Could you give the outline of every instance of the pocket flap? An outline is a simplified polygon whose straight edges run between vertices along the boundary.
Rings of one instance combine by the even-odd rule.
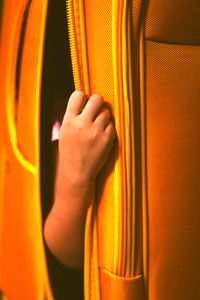
[[[140,275],[132,277],[125,277],[117,276],[104,269],[100,268],[101,291],[101,300],[115,300],[131,300],[129,299],[136,300],[145,300],[144,280],[142,275]]]

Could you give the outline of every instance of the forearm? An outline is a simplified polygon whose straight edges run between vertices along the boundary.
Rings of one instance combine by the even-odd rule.
[[[94,193],[94,184],[88,180],[81,181],[80,180],[73,184],[70,182],[62,182],[58,179],[55,195],[55,201],[50,213],[45,223],[44,232],[44,237],[49,248],[59,261],[66,266],[72,268],[83,268],[84,244],[84,238],[85,222],[87,210],[85,204],[91,202],[90,200]],[[63,198],[64,202],[61,198]]]
[[[74,216],[66,213],[65,220],[60,215],[57,209],[52,209],[45,223],[44,232],[46,243],[51,251],[60,262],[66,266],[70,268],[83,268],[83,255],[84,251],[83,247],[84,243],[84,220],[82,216]],[[62,213],[63,216],[63,210]]]
[[[110,119],[110,113],[108,109],[103,106],[104,101],[102,96],[94,94],[89,99],[85,93],[76,91],[70,97],[59,134],[59,157],[58,168],[56,177],[55,200],[53,207],[45,223],[44,234],[46,243],[51,251],[57,258],[61,262],[65,265],[72,268],[82,268],[83,264],[84,250],[84,234],[85,222],[87,210],[94,196],[95,178],[105,163],[107,159],[114,142],[115,134],[114,127]]]

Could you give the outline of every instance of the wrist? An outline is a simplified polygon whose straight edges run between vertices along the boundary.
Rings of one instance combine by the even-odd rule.
[[[59,155],[58,164],[58,170],[57,175],[61,174],[61,176],[65,175],[63,176],[67,179],[65,180],[71,184],[75,184],[76,183],[80,185],[82,184],[87,185],[94,181],[96,177],[96,174],[83,166],[77,166],[76,162],[73,163],[75,164],[69,163],[65,164],[65,158],[62,156],[64,155]]]
[[[53,210],[58,211],[62,214],[62,210],[64,214],[66,213],[80,214],[85,214],[89,206],[94,195],[95,185],[95,178],[89,177],[84,174],[80,174],[69,176],[63,173],[61,169],[57,175],[55,190],[54,201],[54,205]]]

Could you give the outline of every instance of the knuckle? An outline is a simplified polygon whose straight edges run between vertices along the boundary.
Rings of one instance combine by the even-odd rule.
[[[99,94],[96,93],[92,94],[93,97],[103,99],[103,97]]]
[[[113,122],[110,122],[106,129],[107,135],[109,139],[114,139],[115,136],[115,132],[114,127],[112,123]]]
[[[85,96],[85,93],[82,91],[75,90],[72,95],[81,96]]]
[[[102,110],[103,113],[109,113],[108,107],[107,109],[104,105],[101,110]]]
[[[83,132],[84,126],[83,122],[80,121],[80,120],[77,122],[76,123],[76,129],[79,134],[81,134],[82,130]]]
[[[105,111],[108,116],[109,118],[111,114],[109,109],[105,108]]]
[[[66,127],[67,128],[71,127],[71,120],[66,116],[65,115],[62,125],[62,127]]]
[[[102,96],[98,94],[94,94],[90,97],[92,98],[96,99],[95,100],[103,103],[104,100]]]

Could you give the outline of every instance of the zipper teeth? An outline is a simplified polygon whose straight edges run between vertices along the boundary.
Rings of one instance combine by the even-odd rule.
[[[116,264],[114,268],[115,275],[122,276],[123,266],[123,260],[124,236],[123,234],[124,230],[123,226],[124,222],[123,223],[122,207],[124,196],[124,191],[125,193],[123,174],[124,174],[123,153],[122,151],[123,147],[123,134],[121,134],[122,129],[121,114],[121,103],[119,100],[123,101],[121,93],[121,85],[120,70],[121,70],[119,62],[120,62],[119,57],[119,49],[121,48],[121,44],[119,42],[120,32],[121,26],[119,18],[120,14],[120,1],[116,0],[113,0],[112,15],[113,15],[112,26],[113,50],[113,69],[114,73],[115,93],[115,100],[118,105],[116,105],[116,116],[117,116],[115,125],[118,133],[122,138],[121,141],[121,146],[119,143],[119,158],[116,163],[116,170],[115,177],[116,175],[115,182],[119,182],[119,186],[115,188],[116,214],[115,222],[116,222],[116,236],[115,244],[116,242],[115,251],[115,260]]]
[[[73,0],[67,0],[66,3],[67,13],[68,25],[69,39],[70,45],[70,49],[72,65],[73,74],[75,86],[76,91],[77,90],[81,90],[80,71],[79,65],[78,48],[76,37],[76,29],[75,22],[74,9]]]
[[[125,160],[125,174],[126,194],[126,198],[124,202],[126,205],[125,209],[126,213],[126,220],[125,218],[126,226],[126,231],[124,231],[125,239],[125,247],[124,256],[125,263],[124,276],[130,276],[131,272],[131,239],[132,234],[131,211],[131,191],[130,186],[131,180],[130,182],[131,176],[131,153],[130,140],[131,134],[130,129],[130,105],[129,100],[130,102],[129,94],[128,69],[129,65],[128,54],[128,31],[127,33],[128,28],[127,23],[128,25],[128,0],[123,0],[122,21],[123,26],[122,29],[123,30],[122,35],[122,79],[124,98],[124,105],[123,109],[124,119],[124,132],[125,146],[124,150]]]
[[[128,68],[127,51],[127,20],[128,22],[127,13],[127,0],[125,0],[123,4],[122,21],[123,26],[122,31],[123,29],[122,36],[122,72],[123,76],[122,79],[124,90],[124,118],[125,116],[124,125],[126,130],[124,130],[125,138],[125,154],[126,162],[125,160],[126,166],[126,221],[126,233],[125,231],[126,239],[126,246],[124,256],[125,254],[126,263],[125,267],[124,276],[130,276],[130,257],[131,227],[130,218],[131,206],[130,175],[131,166],[130,145],[130,115],[128,91],[128,76],[127,72]]]
[[[127,187],[128,195],[127,202],[128,202],[127,209],[128,209],[127,226],[128,230],[127,235],[127,254],[128,263],[126,273],[126,275],[131,277],[135,275],[134,270],[136,262],[135,251],[135,205],[136,201],[135,196],[135,159],[134,152],[135,154],[134,129],[134,114],[133,105],[134,101],[133,96],[133,86],[132,69],[131,36],[132,31],[131,24],[131,20],[132,4],[126,0],[126,5],[124,11],[124,15],[126,27],[125,29],[126,37],[123,48],[126,49],[125,60],[126,63],[123,63],[124,73],[127,75],[123,77],[125,81],[124,83],[127,87],[126,91],[127,95],[128,116],[129,118],[126,123],[126,128],[128,128],[127,133],[128,158],[127,163],[128,172],[127,173],[127,180],[128,184]]]
[[[127,180],[126,176],[127,172],[126,165],[126,144],[124,122],[124,94],[123,77],[122,60],[123,56],[122,49],[122,29],[123,21],[122,17],[123,11],[123,1],[119,1],[117,9],[118,16],[116,24],[117,25],[115,29],[117,38],[116,37],[117,49],[117,90],[119,110],[119,117],[121,144],[121,158],[120,162],[121,168],[121,199],[119,199],[119,211],[120,213],[118,221],[120,225],[119,244],[117,245],[121,245],[118,255],[118,268],[119,276],[125,276],[126,270],[126,251],[127,247],[126,242],[127,234]]]
[[[121,235],[121,226],[120,219],[121,221],[120,209],[120,205],[121,185],[117,183],[119,183],[119,178],[121,181],[120,162],[120,146],[119,149],[119,159],[116,160],[115,169],[115,224],[115,251],[114,266],[113,270],[116,275],[120,275],[119,270],[120,262],[121,256],[120,258],[121,239],[119,238]],[[115,97],[115,101],[117,102],[119,98],[118,91],[118,79],[117,74],[118,70],[117,63],[117,34],[116,36],[117,28],[116,30],[117,24],[116,26],[117,10],[116,1],[114,0],[112,2],[112,43],[113,73],[114,77]],[[115,124],[117,134],[120,130],[119,121],[116,117]],[[118,105],[116,105],[115,110],[116,116],[120,115],[119,114],[119,109]]]
[[[71,58],[74,81],[76,90],[80,90],[84,91],[90,96],[90,88],[88,67],[87,48],[87,43],[85,27],[85,9],[83,0],[67,0],[66,2],[68,25]],[[85,236],[84,250],[85,254],[84,263],[84,296],[86,300],[100,300],[99,280],[98,265],[98,261],[97,236],[97,232],[96,215],[97,215],[95,203],[93,198],[91,205],[88,210],[87,214],[84,238]]]
[[[148,236],[148,210],[147,187],[147,180],[146,176],[148,175],[146,174],[147,170],[146,143],[145,121],[141,123],[141,127],[142,137],[141,135],[142,153],[143,157],[142,158],[142,223],[143,229],[142,227],[143,241],[143,251],[143,267],[144,285],[146,297],[146,300],[148,297],[148,290],[149,286],[148,279],[149,275],[148,264],[148,255],[149,251]],[[139,40],[140,62],[140,83],[141,105],[141,120],[146,120],[145,109],[145,81],[144,83],[145,77],[145,68],[144,49],[145,45],[144,44],[144,23],[143,23],[140,30]]]
[[[80,58],[82,65],[81,64],[82,69],[83,87],[85,92],[89,95],[91,94],[90,89],[90,82],[88,66],[88,61],[87,44],[86,25],[85,12],[85,8],[84,1],[83,0],[79,0],[78,2],[79,20],[80,35],[81,37],[80,44],[79,42],[81,51],[79,51],[81,54],[81,58]]]
[[[133,118],[130,113],[130,109],[132,105],[132,94],[131,87],[129,87],[129,81],[131,86],[132,82],[130,82],[131,76],[130,46],[129,42],[131,30],[130,25],[130,13],[127,0],[118,2],[117,14],[118,18],[116,22],[117,26],[115,30],[116,36],[116,60],[117,66],[116,70],[117,76],[116,78],[117,82],[116,86],[118,99],[122,99],[119,103],[119,125],[120,123],[119,131],[121,134],[121,159],[120,163],[122,176],[121,177],[121,198],[119,201],[118,207],[120,211],[118,223],[120,227],[119,233],[118,248],[121,244],[121,250],[118,254],[118,275],[127,277],[129,276],[133,276],[134,264],[134,240],[133,240],[135,233],[135,221],[134,212],[132,212],[132,206],[134,209],[135,198],[132,200],[132,189],[131,191],[132,173],[131,146],[134,147],[132,139],[133,131],[132,133],[133,125],[132,127]]]
[[[135,275],[134,273],[135,263],[134,259],[135,255],[135,242],[134,244],[135,238],[135,167],[134,169],[135,163],[135,152],[134,131],[134,117],[133,112],[134,114],[133,105],[133,93],[132,84],[133,80],[132,75],[132,68],[131,47],[131,18],[132,6],[131,4],[130,8],[127,13],[128,13],[127,25],[128,31],[128,36],[127,51],[128,55],[127,59],[129,63],[128,64],[128,73],[129,91],[128,89],[129,94],[130,116],[130,143],[131,159],[130,180],[131,188],[130,186],[131,200],[130,214],[131,226],[130,247],[130,275],[131,277]]]

